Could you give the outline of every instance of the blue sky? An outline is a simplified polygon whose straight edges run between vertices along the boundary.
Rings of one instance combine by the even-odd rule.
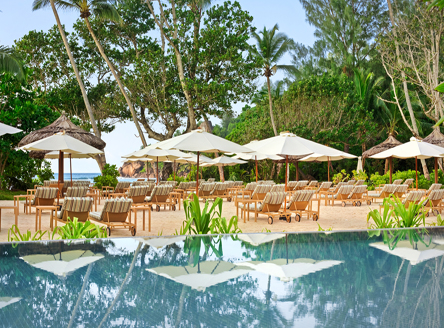
[[[314,41],[314,28],[307,23],[304,10],[298,0],[239,0],[243,9],[249,11],[254,18],[253,25],[259,29],[272,27],[275,23],[279,23],[279,29],[297,42],[307,45],[312,45]],[[32,12],[32,0],[0,0],[0,44],[12,46],[14,41],[20,38],[31,30],[47,30],[56,23],[52,11],[48,9]],[[140,148],[142,142],[136,137],[137,133],[133,122],[119,123],[113,132],[102,137],[107,144],[105,151],[108,163],[122,165],[121,156]],[[94,160],[73,160],[73,173],[87,173],[99,172],[98,166]],[[60,19],[69,30],[79,15],[75,12],[59,12]],[[233,109],[238,112],[244,104],[233,104]],[[57,173],[56,161],[52,160],[52,170]],[[278,73],[275,80],[285,77]],[[289,58],[284,58],[283,63],[289,63]],[[258,86],[263,83],[262,79],[258,79]],[[218,123],[219,119],[213,118],[213,123]],[[148,140],[150,144],[156,140]],[[223,2],[220,0],[213,3]]]

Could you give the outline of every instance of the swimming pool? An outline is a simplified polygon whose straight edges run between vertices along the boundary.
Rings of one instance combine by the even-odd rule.
[[[0,327],[261,327],[442,327],[444,322],[444,276],[444,228],[433,228],[426,231],[407,230],[392,231],[392,241],[389,235],[370,236],[366,231],[323,233],[283,233],[193,237],[176,236],[147,239],[137,238],[120,238],[92,241],[25,243],[14,245],[0,243]]]

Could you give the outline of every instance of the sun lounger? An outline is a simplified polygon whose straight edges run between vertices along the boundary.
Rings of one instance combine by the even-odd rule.
[[[407,193],[408,189],[408,185],[406,185],[400,184],[402,185],[398,185],[393,194],[397,197],[400,198],[401,198]]]
[[[442,185],[442,184],[437,183],[433,183],[426,192],[425,195],[427,197],[429,196],[432,191],[441,189]]]
[[[164,207],[169,206],[170,210],[171,210],[175,211],[176,207],[174,202],[172,200],[169,195],[173,190],[173,186],[169,185],[156,185],[151,193],[151,196],[149,196],[145,198],[145,202],[152,206],[156,205],[156,211],[159,212],[161,208],[161,205],[164,205]]]
[[[414,179],[410,178],[408,179],[407,179],[401,184],[407,185],[410,189],[414,181]]]
[[[101,212],[90,212],[88,218],[89,220],[101,223],[107,226],[107,233],[109,238],[113,229],[120,228],[129,229],[132,236],[135,236],[136,230],[135,223],[130,223],[127,219],[131,210],[132,200],[130,199],[118,198],[106,200]]]
[[[322,191],[318,192],[319,197],[322,198],[323,195],[325,198],[325,206],[328,203],[330,198],[337,193],[342,186],[345,185],[345,182],[340,182],[335,186],[326,191]]]
[[[237,213],[236,214],[238,217],[238,211],[241,207],[240,204],[244,204],[241,206],[246,206],[244,205],[248,203],[252,203],[255,201],[260,201],[264,200],[265,196],[270,192],[273,186],[271,185],[267,185],[264,184],[260,185],[256,185],[255,189],[251,195],[245,195],[245,198],[240,199],[238,198],[235,199],[235,204]],[[241,211],[241,219],[243,213]]]
[[[64,197],[85,197],[88,191],[88,187],[68,187],[66,192],[64,195]]]
[[[412,191],[407,194],[407,196],[402,203],[403,203],[406,208],[408,208],[410,204],[410,203],[414,203],[418,204],[424,196],[425,195],[425,191],[419,190],[417,191]],[[379,212],[381,213],[384,206],[384,203],[379,203]]]
[[[357,180],[352,180],[354,179],[348,181],[347,180],[346,185],[355,185],[356,181]]]
[[[376,192],[370,193],[369,191],[367,198],[367,204],[370,205],[370,204],[378,199],[383,199],[388,197],[393,194],[398,186],[399,185],[390,184],[386,184],[382,189],[380,192]]]
[[[426,213],[427,218],[429,215],[429,210],[431,210],[432,214],[438,215],[442,212],[443,204],[442,199],[443,201],[444,195],[444,189],[440,189],[436,190],[433,190],[426,199],[424,203],[424,210],[427,210]]]
[[[248,218],[250,212],[254,213],[256,223],[259,214],[268,215],[268,224],[273,224],[274,219],[277,217],[279,218],[283,217],[288,221],[286,222],[291,222],[291,212],[281,213],[280,209],[285,201],[286,197],[286,192],[277,192],[273,193],[269,192],[261,203],[250,203],[240,204],[242,212],[244,212],[244,223],[245,221],[245,213]]]
[[[342,201],[342,206],[345,207],[347,201],[350,201],[349,196],[351,193],[354,187],[353,185],[342,185],[338,190],[336,194],[332,195],[328,195],[329,200],[329,204],[330,202],[333,207],[336,200],[341,201]]]
[[[285,192],[285,184],[275,184],[277,185],[273,185],[270,191],[271,192]]]
[[[302,218],[303,214],[306,214],[308,220],[311,216],[313,219],[313,221],[318,221],[320,214],[320,203],[318,200],[318,207],[317,211],[312,211],[312,204],[313,196],[316,192],[313,190],[302,190],[295,192],[292,196],[290,200],[287,204],[287,211],[292,212],[290,213],[295,213],[295,221],[300,222],[301,218]]]
[[[319,184],[317,180],[311,180],[309,184],[304,188],[307,190],[315,190],[317,189]]]
[[[31,209],[32,207],[41,206],[53,206],[58,193],[58,188],[53,188],[41,187],[37,189],[33,199],[31,201]]]
[[[293,189],[294,190],[290,190],[293,191],[302,190],[306,187],[307,187],[309,182],[307,181],[309,180],[300,180]]]
[[[83,222],[87,221],[89,213],[94,202],[92,198],[84,197],[65,197],[62,208],[58,211],[55,219],[59,222],[66,223],[68,218],[73,219],[78,217],[78,221]]]
[[[131,186],[130,188],[125,194],[126,197],[132,199],[133,203],[133,205],[145,205],[145,199],[151,187],[148,185],[142,185],[138,186]]]

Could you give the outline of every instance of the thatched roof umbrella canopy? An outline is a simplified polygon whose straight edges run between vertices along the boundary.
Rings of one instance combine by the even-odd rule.
[[[394,136],[390,134],[387,139],[383,142],[373,147],[366,151],[362,154],[362,159],[364,159],[381,152],[395,147],[402,144],[402,143],[397,140]]]
[[[83,142],[97,149],[102,150],[105,148],[106,144],[102,139],[80,128],[70,121],[63,112],[61,116],[55,121],[51,124],[39,130],[32,132],[23,138],[20,142],[18,146],[21,147],[33,142],[49,137],[59,132],[65,131],[66,134]],[[31,151],[30,156],[34,158],[43,159],[46,153],[49,153],[45,151]]]
[[[439,129],[434,129],[432,133],[430,134],[425,138],[422,140],[425,142],[436,145],[442,147],[444,147],[444,134],[441,133]]]

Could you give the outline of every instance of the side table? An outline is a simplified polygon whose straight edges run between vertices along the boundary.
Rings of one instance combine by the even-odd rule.
[[[59,207],[52,205],[53,206],[46,205],[48,206],[36,206],[36,216],[35,227],[35,231],[41,230],[41,221],[42,211],[45,210],[50,210],[50,227],[52,227],[53,223],[53,216],[57,215],[57,208]]]
[[[15,220],[15,224],[18,228],[18,215],[19,209],[18,205],[10,206],[12,205],[0,205],[0,232],[1,230],[1,210],[4,209],[13,209],[14,211]]]

